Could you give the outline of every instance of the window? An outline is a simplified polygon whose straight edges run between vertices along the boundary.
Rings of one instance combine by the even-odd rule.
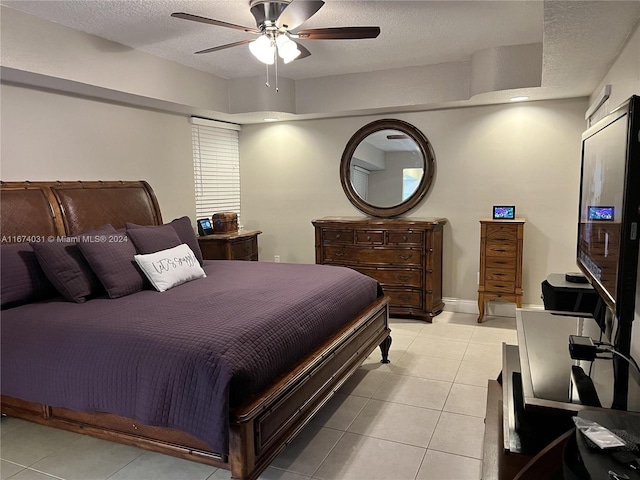
[[[352,182],[354,189],[360,197],[364,200],[368,200],[368,190],[369,176],[370,172],[367,170],[358,166],[353,166],[352,173]]]
[[[240,125],[229,124],[193,117],[190,120],[192,129],[196,214],[197,218],[211,218],[214,213],[225,212],[236,212],[240,224],[240,181],[238,133]]]

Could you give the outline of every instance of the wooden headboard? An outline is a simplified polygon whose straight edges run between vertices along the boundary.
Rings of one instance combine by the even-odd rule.
[[[125,221],[144,225],[158,225],[163,224],[158,202],[152,189],[146,181],[78,181],[76,182],[0,182],[0,233],[5,243],[12,243],[22,236],[53,236],[74,235],[109,223],[117,229],[125,227]]]

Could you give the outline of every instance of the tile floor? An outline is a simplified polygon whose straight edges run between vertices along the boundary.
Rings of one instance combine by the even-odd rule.
[[[501,366],[501,342],[516,344],[515,318],[487,317],[482,325],[476,324],[476,315],[442,312],[431,325],[417,320],[391,319],[393,342],[390,353],[391,364],[379,364],[379,350],[375,351],[321,412],[279,456],[259,479],[265,480],[377,480],[413,480],[480,479],[487,380],[498,376]],[[10,418],[3,418],[1,423],[0,480],[42,480],[53,479],[76,480],[221,480],[231,478],[228,471],[200,464]]]

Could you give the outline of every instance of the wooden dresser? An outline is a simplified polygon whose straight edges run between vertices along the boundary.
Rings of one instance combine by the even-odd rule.
[[[203,236],[199,236],[198,240],[204,259],[211,260],[243,260],[258,261],[258,245],[257,236],[263,232],[256,230],[240,230],[240,231]]]
[[[484,316],[485,302],[491,300],[499,298],[514,302],[518,307],[522,307],[522,262],[524,219],[518,218],[513,220],[500,220],[484,219],[480,220],[481,228],[480,263],[478,297],[479,316],[477,322],[481,323]]]
[[[397,218],[391,219],[352,217],[328,217],[312,221],[315,228],[315,241],[316,263],[321,264],[347,266],[378,280],[390,298],[390,315],[414,317],[429,321],[443,310],[442,291],[442,259],[443,227],[447,220],[443,218]]]

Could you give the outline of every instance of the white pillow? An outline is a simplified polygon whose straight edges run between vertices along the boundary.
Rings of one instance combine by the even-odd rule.
[[[185,243],[175,247],[150,254],[138,254],[133,257],[151,283],[159,292],[163,292],[173,287],[192,280],[206,277],[205,273],[191,249]]]

